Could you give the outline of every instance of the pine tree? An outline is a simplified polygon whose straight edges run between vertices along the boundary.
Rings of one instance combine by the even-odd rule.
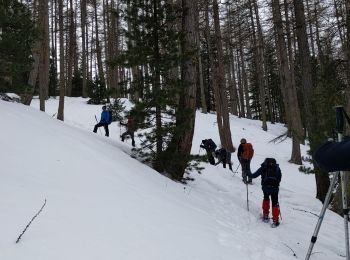
[[[125,4],[129,7],[124,18],[129,30],[125,32],[127,39],[127,50],[121,54],[117,63],[126,68],[133,68],[143,72],[138,77],[134,77],[125,83],[129,87],[129,92],[133,93],[138,92],[142,95],[142,100],[136,103],[133,113],[136,115],[140,128],[149,130],[140,135],[141,143],[141,148],[136,150],[145,161],[149,161],[157,171],[163,172],[168,159],[168,155],[165,151],[172,138],[178,130],[176,127],[175,116],[179,102],[177,98],[180,92],[180,82],[178,77],[170,80],[168,71],[181,65],[181,58],[179,49],[180,43],[180,33],[175,29],[176,20],[181,14],[180,10],[177,6],[166,1],[154,0],[156,1],[146,1],[128,0]]]
[[[35,29],[30,10],[25,4],[20,3],[16,0],[11,0],[9,1],[1,1],[0,4],[0,92],[14,92],[20,95],[33,92],[32,87],[27,84],[27,76],[31,68],[32,62],[31,58],[32,50],[31,50],[33,43],[38,36],[38,35]]]

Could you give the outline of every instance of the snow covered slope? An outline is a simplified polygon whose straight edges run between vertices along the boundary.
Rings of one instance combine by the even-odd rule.
[[[262,195],[259,178],[249,189],[250,212],[246,208],[246,186],[241,182],[240,173],[234,175],[223,167],[207,165],[202,175],[192,173],[196,180],[185,186],[171,181],[130,157],[130,143],[123,143],[118,140],[120,130],[116,123],[112,124],[109,138],[91,132],[94,122],[94,113],[99,117],[101,106],[85,105],[86,100],[79,98],[67,98],[65,109],[65,123],[51,117],[57,110],[58,100],[48,100],[47,105],[47,114],[23,105],[0,101],[1,136],[0,134],[0,260],[7,260],[107,260],[111,259],[132,260],[144,259],[148,260],[233,260],[274,260],[295,259],[292,249],[299,259],[304,259],[317,218],[312,213],[319,213],[321,205],[315,198],[314,176],[299,173],[296,167],[288,163],[291,145],[289,140],[277,145],[267,142],[285,130],[282,125],[270,125],[267,133],[260,130],[260,122],[231,117],[231,129],[235,144],[243,137],[253,143],[256,154],[252,163],[252,170],[256,169],[265,157],[275,157],[280,164],[283,174],[280,195],[282,225],[274,230],[259,220]],[[344,251],[342,218],[328,211],[311,259],[343,259]],[[197,114],[193,153],[198,153],[201,139],[210,138],[219,143],[214,114]],[[35,219],[18,244],[14,242],[30,220],[44,203],[45,198],[47,203],[41,214]],[[234,169],[239,165],[234,153]],[[38,102],[34,99],[33,106],[38,108]]]

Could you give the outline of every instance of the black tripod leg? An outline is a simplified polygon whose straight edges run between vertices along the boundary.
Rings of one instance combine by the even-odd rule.
[[[324,218],[325,213],[330,201],[331,195],[334,188],[337,182],[339,176],[339,172],[336,172],[333,176],[332,181],[328,190],[327,193],[321,212],[313,234],[305,260],[309,260],[315,243],[316,243],[317,237],[319,231]]]

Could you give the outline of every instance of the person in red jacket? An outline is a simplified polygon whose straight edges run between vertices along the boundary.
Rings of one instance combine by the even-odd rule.
[[[252,184],[252,178],[248,177],[247,174],[247,173],[251,171],[250,168],[250,164],[254,151],[251,144],[247,142],[245,138],[242,138],[240,142],[240,144],[238,148],[237,156],[242,168],[242,181],[246,184]]]

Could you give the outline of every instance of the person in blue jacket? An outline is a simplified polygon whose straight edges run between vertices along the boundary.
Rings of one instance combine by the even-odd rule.
[[[110,120],[109,116],[110,116],[108,111],[106,109],[106,105],[102,106],[102,110],[100,122],[94,126],[94,128],[93,132],[96,133],[98,128],[102,126],[104,127],[105,131],[105,136],[109,137],[109,131],[108,127]]]
[[[281,179],[282,174],[278,164],[274,158],[266,158],[264,162],[262,163],[260,168],[254,173],[249,172],[247,173],[248,177],[255,178],[261,175],[261,183],[264,196],[262,205],[263,215],[263,220],[267,222],[269,218],[270,200],[270,196],[272,203],[272,218],[274,227],[279,225],[279,219],[280,211],[278,201],[279,186]]]

